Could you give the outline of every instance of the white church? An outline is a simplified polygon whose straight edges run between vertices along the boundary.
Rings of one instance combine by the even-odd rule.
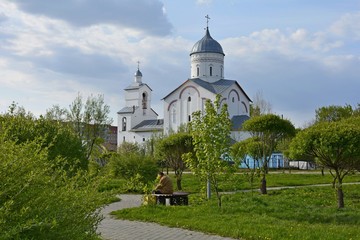
[[[125,142],[142,143],[150,139],[153,134],[166,134],[177,131],[179,127],[190,122],[193,111],[204,111],[207,98],[214,102],[216,95],[221,94],[221,104],[227,104],[229,113],[232,123],[232,127],[231,138],[235,141],[240,141],[248,137],[247,133],[240,131],[242,123],[249,118],[250,104],[251,100],[236,80],[230,80],[225,78],[224,71],[224,59],[225,55],[221,45],[211,37],[208,26],[206,29],[205,36],[194,45],[190,53],[190,63],[191,65],[190,78],[177,87],[162,99],[164,103],[164,119],[158,119],[158,115],[151,107],[151,94],[152,90],[147,84],[142,82],[142,74],[139,69],[136,71],[133,83],[125,89],[125,107],[118,111],[118,146]]]

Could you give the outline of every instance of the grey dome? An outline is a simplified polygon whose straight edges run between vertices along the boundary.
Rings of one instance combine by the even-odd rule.
[[[135,74],[135,77],[142,77],[142,74],[139,69],[138,69]]]
[[[197,42],[196,42],[191,51],[190,55],[197,53],[204,53],[208,52],[213,53],[219,53],[225,55],[221,46],[217,41],[212,38],[207,27],[205,36],[200,40]]]

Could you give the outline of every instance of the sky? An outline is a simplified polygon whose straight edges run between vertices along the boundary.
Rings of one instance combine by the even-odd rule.
[[[38,116],[56,104],[67,109],[79,93],[85,100],[88,96],[101,94],[110,108],[114,126],[117,121],[116,112],[125,106],[124,89],[133,82],[138,63],[143,76],[142,80],[152,88],[152,108],[158,113],[159,119],[163,117],[163,98],[190,77],[190,52],[193,45],[205,35],[206,15],[210,15],[209,28],[212,37],[221,44],[225,53],[224,75],[226,79],[237,80],[249,97],[253,99],[259,94],[271,105],[272,112],[290,120],[297,127],[304,127],[315,118],[315,110],[324,106],[349,104],[355,107],[360,101],[360,0],[352,0],[211,0],[70,0],[54,1],[32,0],[0,0],[0,113],[4,113],[13,101]]]

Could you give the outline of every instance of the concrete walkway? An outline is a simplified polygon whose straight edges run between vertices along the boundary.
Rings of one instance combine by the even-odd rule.
[[[121,201],[119,202],[113,203],[105,207],[102,212],[104,219],[99,225],[98,231],[104,239],[109,240],[180,240],[231,240],[231,238],[226,238],[218,236],[203,234],[205,233],[198,232],[177,228],[172,228],[159,225],[159,224],[135,221],[122,220],[116,219],[110,215],[111,212],[117,210],[127,208],[137,207],[141,205],[141,195],[120,195]]]

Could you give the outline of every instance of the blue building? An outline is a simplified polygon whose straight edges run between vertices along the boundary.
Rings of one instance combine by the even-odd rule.
[[[283,154],[278,152],[279,153],[273,153],[268,163],[268,168],[283,168],[288,166],[285,163],[284,157]],[[251,156],[247,155],[241,163],[240,166],[240,168],[258,168],[263,166],[263,160],[254,160]]]

